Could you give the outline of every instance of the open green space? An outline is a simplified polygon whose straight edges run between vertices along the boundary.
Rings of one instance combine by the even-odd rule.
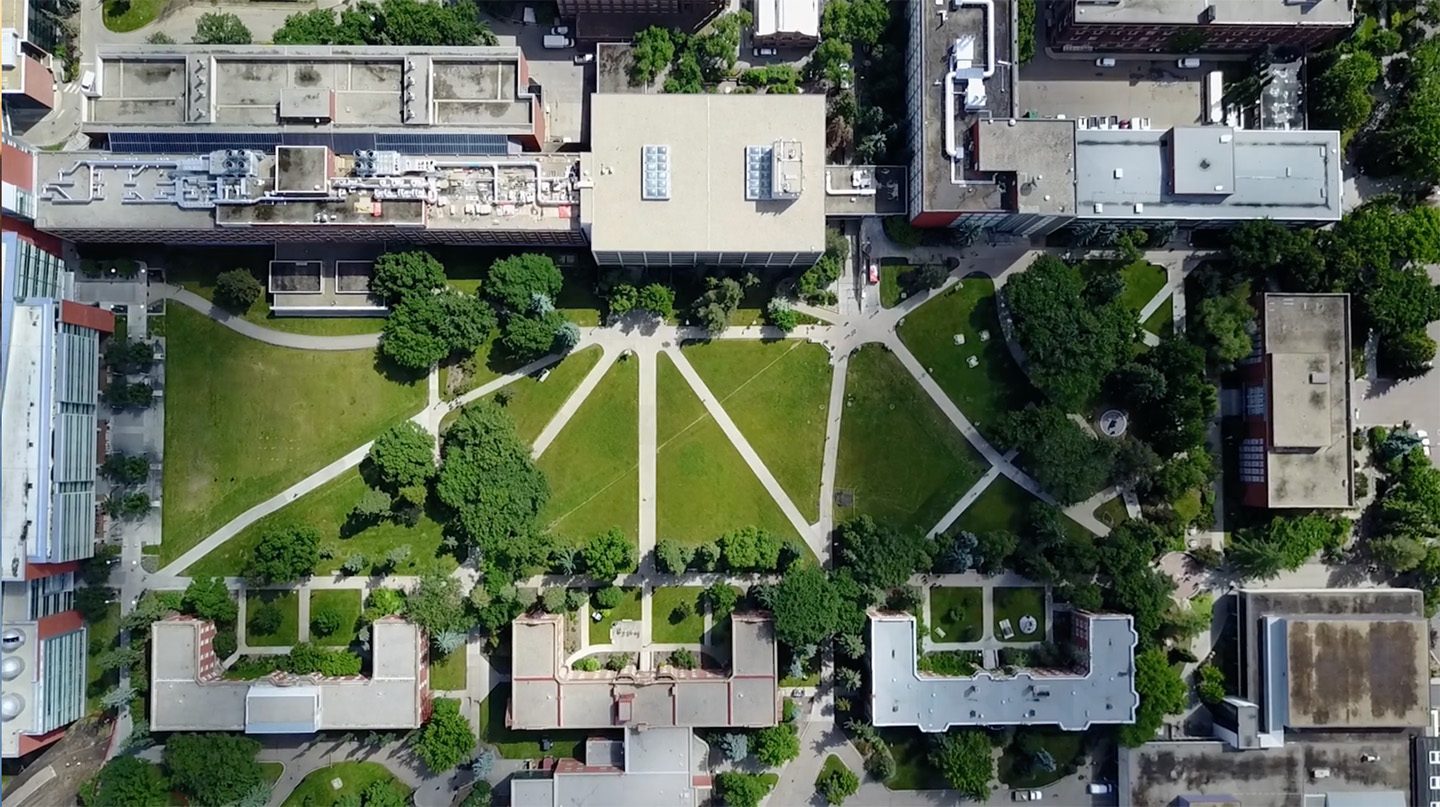
[[[312,629],[311,636],[314,643],[324,646],[347,646],[358,639],[362,609],[361,591],[357,589],[312,589],[310,593],[310,607],[309,612],[312,618],[323,609],[331,609],[340,614],[340,627],[331,636],[321,637],[316,635]]]
[[[1006,476],[1002,475],[994,479],[978,497],[960,515],[952,529],[979,533],[1003,530],[1022,536],[1030,525],[1030,510],[1039,500]],[[1088,531],[1077,522],[1062,514],[1062,519],[1068,531],[1075,535],[1089,535]]]
[[[103,4],[103,23],[108,30],[119,33],[135,31],[154,21],[165,8],[169,0],[107,0]]]
[[[829,394],[832,372],[827,351],[821,345],[801,340],[760,341],[718,340],[684,345],[683,353],[805,518],[813,523],[819,517],[819,492]]]
[[[603,618],[597,622],[592,618],[589,623],[588,641],[590,645],[608,644],[610,640],[610,629],[616,622],[628,620],[640,621],[642,617],[642,590],[637,587],[626,587],[621,589],[622,599],[616,608],[600,612]],[[592,598],[591,606],[593,612],[594,606]]]
[[[398,383],[377,372],[375,351],[307,351],[274,347],[240,335],[183,306],[171,306],[169,315],[165,419],[165,456],[162,564],[172,561],[229,520],[354,449],[387,426],[422,408],[426,391],[421,381]]]
[[[509,397],[504,408],[514,423],[518,435],[525,444],[532,444],[589,372],[600,360],[603,352],[597,345],[575,352],[549,368],[543,382],[540,377],[545,371],[524,377],[505,386],[503,390]],[[495,400],[501,391],[486,396],[486,400]]]
[[[283,774],[285,766],[280,762],[262,762],[258,763],[261,769],[264,780],[273,786]]]
[[[534,731],[517,731],[507,728],[505,717],[511,691],[511,683],[505,682],[496,685],[479,707],[479,736],[481,742],[495,746],[501,757],[508,759],[577,758],[586,739],[593,737],[618,737],[617,733],[582,729]],[[552,746],[547,750],[541,750],[540,739],[550,740]]]
[[[294,591],[248,590],[246,596],[246,644],[253,647],[292,646],[298,642],[299,604],[299,594]],[[257,632],[251,625],[258,610],[267,603],[278,609],[281,616],[280,626],[273,632],[266,634]]]
[[[1126,265],[1119,270],[1124,281],[1124,290],[1121,296],[1121,301],[1137,313],[1164,288],[1167,277],[1165,268],[1149,263],[1142,258]]]
[[[652,630],[651,641],[663,644],[699,644],[702,640],[704,629],[704,614],[700,601],[703,587],[656,587],[652,593]],[[683,603],[689,606],[688,615],[678,621],[675,617],[675,609]]]
[[[850,507],[837,507],[838,519],[865,514],[900,528],[928,531],[981,476],[986,463],[937,408],[889,350],[877,345],[867,345],[850,358],[838,459],[837,492],[854,495]]]
[[[694,544],[712,541],[724,533],[747,526],[758,526],[783,538],[800,542],[795,529],[712,417],[668,356],[660,354],[657,370],[657,536]]]
[[[104,672],[95,661],[101,656],[118,646],[121,610],[117,592],[115,592],[116,601],[107,604],[102,619],[87,623],[88,639],[86,677],[86,711],[90,713],[98,711],[101,707],[101,697],[118,683],[118,671]]]
[[[615,526],[633,539],[638,540],[639,497],[638,468],[638,361],[632,357],[615,362],[539,460],[538,465],[548,478],[552,496],[539,518],[561,542],[577,545]]]
[[[428,249],[445,267],[449,285],[462,291],[474,293],[480,288],[491,264],[496,260],[527,252],[537,252],[550,255],[562,272],[564,284],[555,302],[556,308],[569,319],[582,327],[599,325],[603,302],[595,292],[598,273],[588,250],[539,249],[435,246]]]
[[[914,728],[879,728],[878,732],[882,740],[889,746],[896,764],[895,774],[885,784],[890,790],[942,790],[950,787],[941,773],[929,763],[930,743],[928,737]]]
[[[260,298],[239,316],[247,322],[276,331],[315,336],[336,336],[375,333],[382,331],[385,321],[385,317],[304,317],[274,316],[263,293]],[[216,278],[219,273],[234,268],[248,268],[262,285],[267,284],[267,256],[247,249],[222,250],[224,264],[201,264],[209,251],[202,251],[196,261],[182,261],[166,267],[166,276],[168,281],[213,302]]]
[[[429,669],[429,684],[432,691],[457,691],[466,689],[467,671],[467,651],[464,645],[445,655],[438,655],[432,648]]]
[[[408,803],[412,790],[401,782],[382,764],[370,762],[340,762],[321,768],[307,775],[284,802],[285,807],[328,807],[339,804],[358,804],[364,791],[376,782],[388,783],[392,789]],[[337,778],[342,782],[342,788],[334,789],[332,784]]]
[[[1026,728],[1021,731],[1030,738],[1024,741],[1029,753],[1020,750],[1021,742],[1013,742],[1006,747],[997,764],[997,774],[1001,783],[1011,788],[1024,789],[1044,787],[1074,774],[1084,754],[1084,732],[1068,732],[1047,728]],[[1033,755],[1040,750],[1048,751],[1055,764],[1055,771],[1047,771],[1031,762]]]
[[[992,606],[994,621],[992,628],[994,637],[1000,642],[1031,642],[1044,641],[1046,637],[1046,628],[1045,593],[1043,588],[1027,587],[997,587],[992,590]],[[1033,633],[1026,634],[1021,632],[1020,619],[1024,616],[1030,616],[1036,619],[1037,627]],[[1000,626],[1003,620],[1008,620],[1014,634],[1008,641],[1003,635]]]
[[[902,301],[903,283],[903,277],[918,268],[903,258],[881,258],[880,262],[880,299],[883,307],[888,308],[894,307]]]
[[[1125,521],[1129,516],[1122,497],[1118,496],[1105,502],[1095,509],[1094,514],[1097,519],[1107,526],[1113,527]]]
[[[1035,397],[1035,392],[1008,349],[999,322],[993,281],[986,276],[969,276],[907,315],[899,325],[898,332],[903,342],[951,400],[982,433],[991,435],[1004,414],[1022,408]],[[970,367],[967,362],[972,357],[979,359],[976,367]],[[956,336],[963,336],[964,344],[956,344]],[[982,340],[981,333],[988,333],[988,340]]]
[[[426,512],[414,527],[390,520],[385,520],[350,534],[346,528],[350,512],[368,489],[358,470],[351,470],[252,524],[188,568],[186,574],[192,576],[232,576],[241,574],[251,553],[266,531],[275,526],[296,523],[315,527],[321,535],[321,558],[315,571],[320,575],[338,572],[350,556],[359,554],[367,560],[366,573],[380,571],[388,552],[397,546],[408,545],[411,550],[408,559],[392,570],[396,574],[415,574],[439,558],[442,566],[452,569],[456,563],[453,556],[442,552],[442,525]]]
[[[983,634],[983,589],[975,587],[951,587],[935,586],[930,589],[931,640],[939,642],[967,642],[980,640]]]

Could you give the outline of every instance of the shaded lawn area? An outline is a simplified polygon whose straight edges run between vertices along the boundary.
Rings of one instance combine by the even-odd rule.
[[[591,737],[614,738],[619,736],[616,732],[576,729],[569,730],[515,731],[505,725],[505,715],[511,691],[511,683],[505,682],[496,685],[479,707],[479,735],[481,742],[494,745],[501,756],[507,759],[538,759],[546,757],[565,758],[577,758],[585,740]],[[544,738],[552,743],[550,750],[542,750],[539,743]]]
[[[107,0],[103,6],[103,23],[108,30],[121,33],[135,31],[154,21],[167,5],[168,0]]]
[[[832,372],[827,351],[820,345],[801,340],[762,341],[721,340],[684,345],[684,354],[808,522],[819,518],[819,488]]]
[[[902,300],[903,285],[904,276],[918,268],[903,258],[883,258],[879,260],[880,268],[880,299],[883,307],[888,308],[896,307]]]
[[[1000,327],[993,281],[986,276],[969,276],[907,315],[899,325],[898,332],[903,342],[951,400],[984,435],[991,436],[1004,414],[1022,408],[1036,397],[1036,393],[1008,350]],[[978,357],[977,367],[968,367],[967,358]],[[964,345],[955,345],[956,334],[965,336]],[[982,342],[980,333],[987,330],[991,338]]]
[[[838,461],[837,490],[854,492],[853,507],[837,507],[839,519],[865,514],[903,529],[930,530],[959,498],[982,474],[986,463],[924,393],[893,355],[879,345],[867,345],[850,358]]]
[[[1172,295],[1164,300],[1149,317],[1144,320],[1142,328],[1163,338],[1174,334],[1174,299]]]
[[[1074,774],[1084,754],[1084,732],[1066,732],[1055,729],[1031,727],[1019,730],[1032,738],[1036,748],[1048,751],[1055,762],[1056,770],[1047,771],[1030,763],[1031,755],[1018,750],[1019,742],[1013,742],[1005,748],[997,764],[997,772],[1000,782],[1011,788],[1022,789],[1044,787]]]
[[[1032,587],[997,587],[992,590],[994,625],[992,626],[994,637],[1000,642],[1028,642],[1043,641],[1045,637],[1047,615],[1044,606],[1044,589]],[[1021,633],[1020,618],[1027,615],[1034,617],[1038,623],[1035,632],[1030,634]],[[1004,619],[1009,620],[1015,635],[1009,640],[1004,638],[999,626]]]
[[[931,636],[934,641],[947,642],[960,642],[977,641],[983,636],[983,590],[976,587],[949,587],[935,586],[930,589],[930,606]]]
[[[1002,475],[996,478],[957,519],[952,531],[966,531],[977,533],[1005,530],[1022,536],[1030,525],[1030,510],[1041,501],[1009,478]],[[1091,536],[1090,532],[1081,525],[1062,513],[1062,520],[1068,532],[1077,536]]]
[[[370,762],[339,762],[317,770],[307,775],[284,802],[285,807],[326,807],[340,803],[359,803],[362,793],[375,782],[386,782],[408,804],[412,790],[401,782],[382,764]],[[342,787],[338,790],[331,787],[334,779],[341,779]]]
[[[293,646],[298,642],[299,604],[298,591],[289,591],[247,590],[246,601],[246,645],[260,647],[280,646]],[[277,608],[281,615],[281,625],[275,632],[268,634],[260,634],[250,626],[258,609],[267,602]]]
[[[283,774],[285,765],[280,762],[259,762],[263,777],[272,787]]]
[[[442,399],[451,400],[517,369],[525,364],[495,349],[499,334],[498,329],[493,329],[483,344],[470,356],[455,356],[442,361],[438,368],[439,384]]]
[[[431,690],[454,691],[466,689],[467,667],[467,651],[463,645],[450,653],[438,658],[432,650],[429,669],[430,676],[429,681]]]
[[[536,464],[550,480],[551,496],[539,519],[563,543],[577,546],[614,526],[634,540],[638,540],[639,497],[638,476],[638,361],[633,358],[616,361]]]
[[[667,355],[660,354],[657,376],[657,537],[675,539],[691,545],[712,541],[724,533],[746,526],[757,526],[803,546],[793,526],[728,439]]]
[[[331,574],[339,571],[349,556],[359,554],[367,559],[366,573],[378,571],[389,549],[403,545],[411,546],[410,557],[394,570],[394,574],[416,574],[439,558],[442,568],[453,569],[456,564],[454,557],[441,549],[442,525],[426,512],[414,527],[387,519],[348,536],[344,529],[352,509],[368,489],[358,470],[351,470],[249,526],[188,568],[186,574],[192,576],[233,576],[242,574],[250,554],[266,532],[276,526],[294,523],[309,525],[317,529],[321,537],[322,558],[317,565],[315,574]],[[322,557],[328,549],[331,558]]]
[[[942,774],[930,764],[928,757],[930,750],[929,740],[915,728],[878,728],[879,737],[889,746],[896,764],[895,774],[885,784],[890,790],[937,790],[948,789],[949,785]]]
[[[637,587],[625,587],[620,589],[623,596],[616,608],[601,612],[603,617],[600,621],[590,620],[588,639],[590,645],[608,644],[610,640],[610,629],[615,622],[629,620],[640,621],[642,617],[642,590]],[[593,597],[591,604],[594,613]]]
[[[172,306],[169,315],[165,423],[165,456],[162,564],[170,562],[229,520],[366,442],[382,429],[413,414],[424,405],[424,381],[397,383],[377,372],[375,351],[313,351],[279,348],[248,339],[183,306]]]
[[[312,627],[312,639],[317,645],[346,647],[358,638],[360,616],[362,612],[361,591],[354,589],[313,589],[310,593],[310,614],[312,619],[323,609],[332,609],[341,615],[340,626],[331,636],[321,637],[315,634]]]
[[[1166,280],[1166,270],[1162,267],[1149,263],[1142,258],[1121,268],[1120,273],[1124,282],[1124,291],[1121,296],[1121,302],[1128,306],[1138,313],[1164,288]]]
[[[1108,526],[1114,527],[1128,519],[1128,513],[1122,497],[1118,496],[1105,502],[1095,509],[1094,514],[1097,519]]]
[[[704,587],[659,587],[652,591],[652,641],[656,643],[701,644],[704,628],[704,615],[699,599]],[[690,614],[677,622],[673,615],[675,608],[682,602],[690,605]]]
[[[121,617],[118,591],[114,593],[117,601],[106,605],[104,616],[99,620],[87,623],[88,630],[86,704],[86,713],[93,713],[101,709],[101,697],[118,683],[118,671],[102,672],[96,662],[98,658],[118,646],[119,632]]]
[[[216,277],[222,272],[245,267],[264,287],[268,280],[268,263],[274,253],[244,248],[216,250],[203,250],[196,256],[173,261],[166,266],[166,280],[213,302]],[[241,316],[247,322],[281,332],[320,336],[335,336],[378,333],[383,329],[386,317],[311,317],[273,316],[265,293],[260,296]]]

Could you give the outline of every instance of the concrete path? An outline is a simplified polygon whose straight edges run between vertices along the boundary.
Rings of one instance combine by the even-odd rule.
[[[380,333],[336,336],[320,336],[290,333],[263,327],[236,316],[212,303],[199,295],[174,285],[155,283],[150,286],[150,300],[163,299],[175,301],[206,315],[215,321],[234,331],[267,344],[294,349],[327,351],[373,349],[380,343]]]
[[[658,353],[651,348],[639,353],[638,444],[638,475],[639,497],[638,549],[642,574],[654,571],[653,551],[657,541],[657,526],[658,474],[657,470],[658,434],[658,403],[657,399]],[[681,361],[677,349],[673,358],[678,365]],[[648,614],[649,606],[644,604],[641,614]],[[644,590],[644,597],[649,598],[649,587]]]
[[[939,522],[928,532],[928,537],[933,538],[948,531],[963,512],[1000,476],[1001,470],[998,465],[991,465],[984,475],[968,490],[962,496],[952,508],[944,514]],[[1012,450],[1006,457],[1010,458],[1016,453]]]
[[[616,353],[605,351],[602,346],[602,355],[594,367],[590,370],[541,432],[532,446],[532,456],[538,459],[559,434],[619,357]]]
[[[822,462],[819,510],[819,520],[816,526],[817,538],[822,539],[829,550],[829,538],[834,528],[834,500],[845,391],[848,372],[849,353],[837,355],[832,354],[832,377],[828,403],[826,428]],[[829,560],[829,551],[821,557],[823,562]]]

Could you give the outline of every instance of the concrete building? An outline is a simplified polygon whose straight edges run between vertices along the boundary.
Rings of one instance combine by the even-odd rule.
[[[595,94],[591,102],[592,153],[583,160],[579,215],[599,264],[635,266],[694,265],[764,267],[809,267],[823,254],[825,207],[825,99],[817,95],[715,95]]]
[[[777,661],[773,624],[768,616],[738,613],[732,616],[731,665],[727,671],[685,670],[661,663],[657,669],[578,671],[565,664],[564,619],[563,615],[525,616],[512,623],[513,668],[511,700],[507,712],[507,725],[518,730],[683,727],[687,728],[764,727],[778,722]]]
[[[1316,49],[1344,37],[1355,21],[1351,0],[1309,0],[1300,3],[1287,0],[1058,0],[1040,5],[1049,11],[1048,43],[1065,53],[1098,51],[1174,53],[1213,52],[1236,53],[1255,52],[1269,48]]]
[[[51,54],[61,39],[59,21],[64,15],[57,12],[56,0],[4,0],[0,5],[0,110],[7,119],[22,123],[38,121],[55,106],[55,75],[51,67]]]
[[[644,794],[643,801],[648,807],[694,807],[706,803],[712,784],[706,765],[710,748],[687,728],[625,729],[621,740],[594,738],[585,742],[584,761],[563,758],[537,776],[515,776],[510,779],[510,804],[514,807],[598,807],[637,803],[637,794]]]
[[[757,47],[810,47],[819,42],[820,0],[756,0],[753,13],[754,24],[753,41]]]
[[[1245,434],[1240,447],[1242,501],[1248,506],[1273,508],[1349,508],[1354,506],[1350,381],[1352,376],[1349,296],[1344,294],[1263,294],[1260,299],[1259,353],[1242,363]]]
[[[404,730],[418,728],[430,712],[427,645],[421,629],[396,617],[384,618],[372,623],[371,675],[329,679],[320,675],[296,676],[278,672],[260,681],[226,680],[212,645],[215,629],[213,623],[186,616],[173,616],[151,625],[150,722],[153,731],[232,731],[253,734],[311,734],[319,731]]]
[[[577,42],[628,42],[636,32],[652,25],[692,33],[710,19],[724,11],[727,6],[726,0],[558,0],[557,16],[574,23],[573,34]]]
[[[924,732],[943,732],[954,726],[1052,725],[1068,731],[1082,731],[1093,725],[1133,723],[1139,700],[1134,684],[1134,657],[1138,638],[1129,615],[1074,613],[1071,641],[1078,652],[1079,663],[1072,669],[1020,669],[1012,676],[984,669],[969,677],[941,676],[919,670],[915,617],[908,613],[870,612],[871,715],[874,726],[917,727]]]

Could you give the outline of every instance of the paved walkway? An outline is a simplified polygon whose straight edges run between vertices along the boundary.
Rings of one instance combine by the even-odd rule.
[[[290,333],[260,326],[234,315],[197,294],[170,284],[153,283],[150,287],[149,297],[152,301],[160,299],[172,300],[205,314],[220,324],[246,336],[271,345],[297,349],[326,351],[372,349],[379,345],[380,333],[334,336],[321,336]]]

